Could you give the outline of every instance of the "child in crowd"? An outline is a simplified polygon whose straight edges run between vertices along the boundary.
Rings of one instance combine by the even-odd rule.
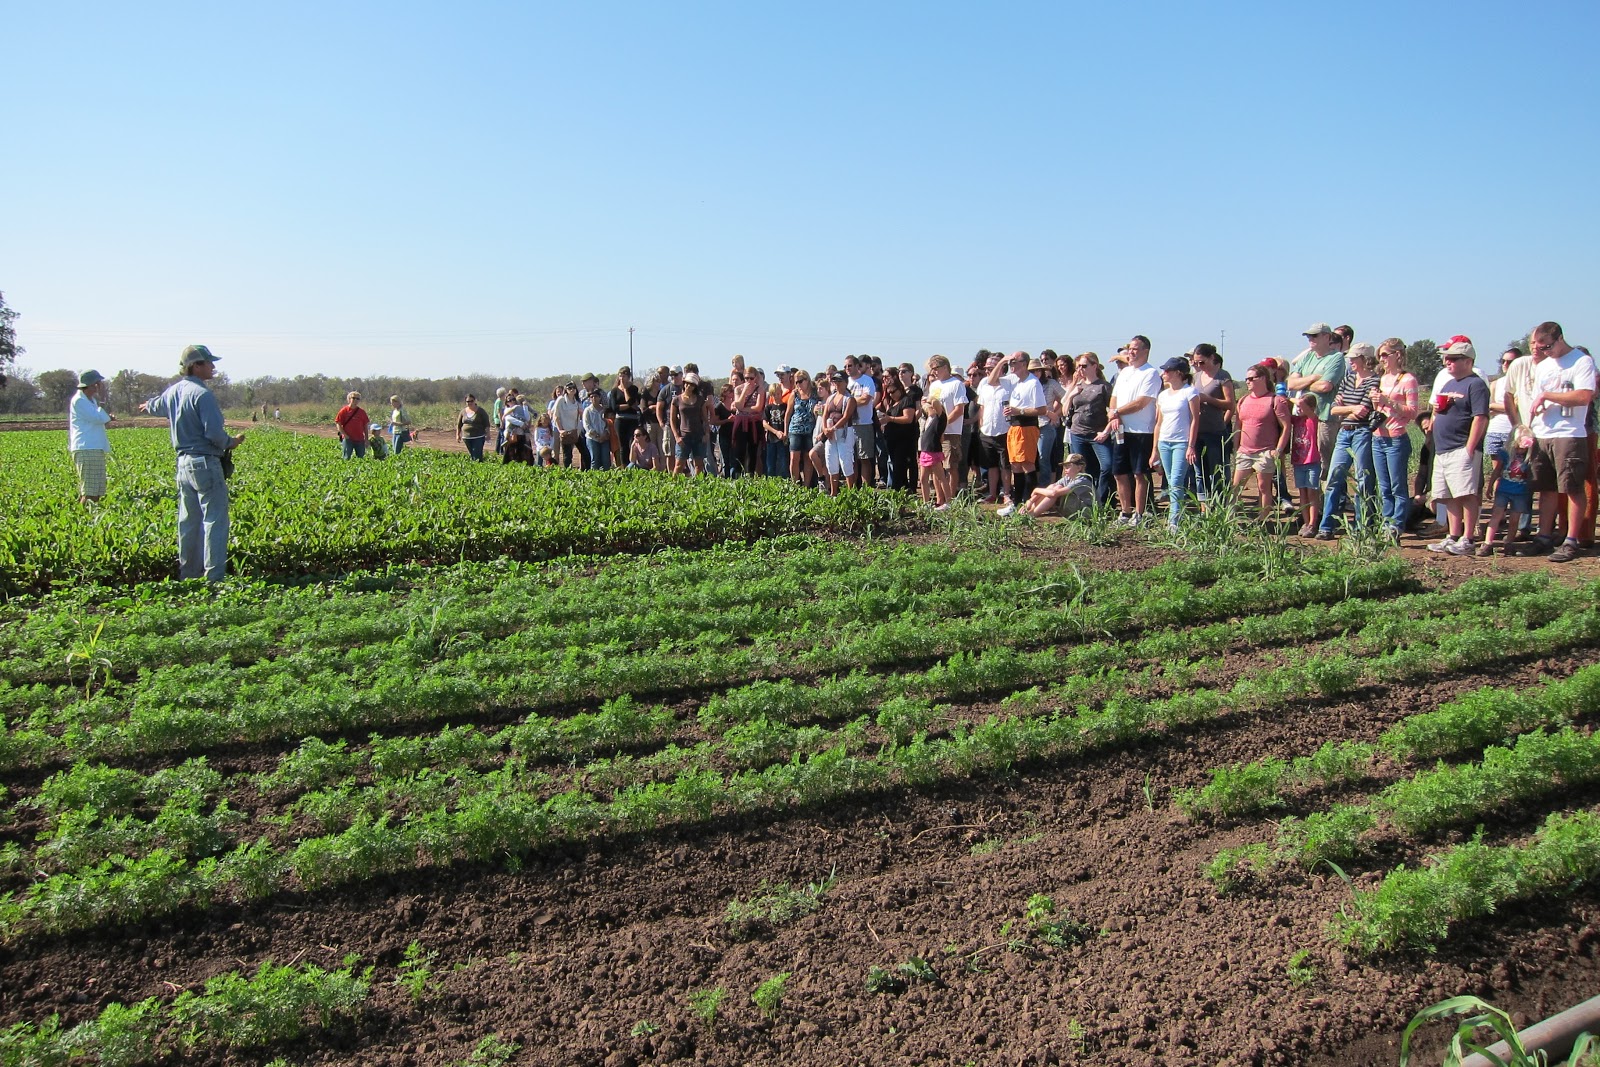
[[[1293,408],[1291,456],[1294,484],[1297,490],[1301,508],[1302,525],[1298,536],[1306,538],[1312,537],[1317,533],[1321,496],[1320,488],[1321,460],[1318,438],[1320,426],[1317,416],[1316,399],[1308,393],[1297,399]]]
[[[1515,428],[1503,451],[1495,458],[1502,471],[1496,483],[1493,507],[1483,541],[1476,549],[1476,556],[1490,557],[1495,553],[1497,532],[1509,512],[1510,518],[1505,541],[1513,540],[1522,518],[1531,512],[1532,495],[1528,479],[1527,456],[1533,444],[1532,429],[1525,424]]]
[[[648,430],[642,426],[635,431],[634,440],[631,446],[628,465],[629,469],[646,470],[664,469],[665,460],[661,451],[650,438]]]
[[[378,424],[372,424],[368,441],[369,446],[375,459],[382,460],[387,458],[389,450],[389,443],[381,433]]]
[[[926,504],[937,491],[930,471],[943,461],[942,440],[948,421],[942,401],[937,397],[930,394],[923,399],[921,406],[922,417],[918,446],[919,451],[918,462],[924,476],[919,479],[919,486],[922,499]]]
[[[1021,510],[1023,514],[1035,517],[1043,517],[1058,510],[1064,518],[1095,507],[1095,481],[1087,475],[1085,456],[1072,452],[1064,458],[1062,477],[1051,485],[1034,490]]]
[[[544,411],[538,416],[534,432],[534,445],[537,465],[552,468],[555,464],[555,436],[550,414]]]

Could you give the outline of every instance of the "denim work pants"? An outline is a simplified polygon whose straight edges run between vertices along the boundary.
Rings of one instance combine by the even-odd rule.
[[[484,457],[485,445],[485,437],[468,437],[463,439],[465,445],[471,459],[475,461],[482,461]]]
[[[355,440],[347,437],[342,440],[341,444],[342,458],[347,460],[353,457],[364,458],[366,454],[368,445],[366,440]]]
[[[220,457],[179,454],[177,465],[179,562],[179,577],[185,579],[203,577],[216,583],[224,579],[226,571],[226,554],[229,535],[229,499]]]
[[[1096,504],[1103,505],[1109,500],[1114,483],[1112,468],[1113,460],[1113,445],[1111,441],[1098,441],[1091,435],[1069,434],[1070,451],[1084,457],[1086,465],[1085,472],[1096,480]]]
[[[1356,525],[1363,523],[1365,508],[1373,501],[1372,466],[1373,433],[1370,429],[1363,427],[1341,427],[1336,438],[1328,473],[1323,512],[1319,530],[1331,533],[1346,500],[1348,479],[1353,464],[1356,473],[1357,491],[1355,502]]]
[[[1390,438],[1374,434],[1371,445],[1376,472],[1381,513],[1386,527],[1397,531],[1403,528],[1409,510],[1408,473],[1412,444],[1408,434]]]
[[[1176,527],[1184,504],[1191,466],[1187,457],[1188,441],[1159,441],[1157,447],[1168,487],[1169,503],[1169,526]]]

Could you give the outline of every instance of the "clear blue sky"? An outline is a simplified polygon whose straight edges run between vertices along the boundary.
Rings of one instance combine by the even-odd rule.
[[[16,311],[25,368],[170,371],[183,344],[209,343],[231,376],[608,372],[626,360],[631,325],[638,364],[694,360],[719,373],[736,351],[757,365],[820,365],[853,351],[920,360],[936,350],[963,359],[980,347],[1106,351],[1136,332],[1152,336],[1157,359],[1226,333],[1227,366],[1293,350],[1311,320],[1352,323],[1363,340],[1470,335],[1490,350],[1550,317],[1577,343],[1600,341],[1596,192],[1600,177],[1600,82],[1591,63],[1600,3],[920,4],[46,3],[0,0],[5,163],[0,170],[0,290]]]

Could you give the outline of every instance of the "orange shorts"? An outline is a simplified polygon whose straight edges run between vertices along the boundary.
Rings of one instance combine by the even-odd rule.
[[[1036,465],[1038,461],[1038,443],[1040,435],[1039,426],[1014,426],[1009,428],[1006,437],[1008,459],[1014,464]]]

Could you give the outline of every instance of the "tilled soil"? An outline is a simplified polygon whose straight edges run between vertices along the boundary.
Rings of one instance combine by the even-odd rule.
[[[1400,1028],[1416,1009],[1459,992],[1483,995],[1533,1021],[1592,995],[1600,977],[1600,891],[1506,908],[1491,920],[1458,927],[1437,954],[1359,960],[1337,947],[1327,928],[1352,890],[1331,872],[1287,876],[1255,891],[1222,897],[1198,871],[1221,848],[1272,836],[1268,816],[1217,825],[1187,822],[1169,804],[1172,790],[1201,784],[1219,763],[1309,753],[1330,736],[1371,740],[1395,720],[1481,684],[1534,684],[1542,674],[1564,676],[1595,658],[1588,652],[1509,664],[1421,687],[1370,688],[1339,701],[1288,704],[1267,714],[1233,715],[1072,765],[1026,765],[1008,779],[868,796],[854,802],[615,837],[530,856],[515,870],[460,866],[315,895],[281,896],[261,906],[192,913],[113,934],[21,942],[0,951],[0,1021],[89,1018],[109,1001],[172,995],[222,971],[295,961],[333,967],[350,951],[379,966],[369,1007],[356,1022],[269,1049],[198,1054],[184,1062],[370,1063],[427,1067],[463,1062],[488,1033],[521,1045],[512,1063],[545,1065],[708,1064],[1394,1064]],[[749,940],[735,940],[722,918],[729,901],[754,897],[765,883],[803,884],[837,878],[819,910]],[[1023,909],[1032,894],[1049,894],[1060,918],[1082,923],[1083,943],[1056,948],[1024,933]],[[403,951],[413,939],[436,953],[439,988],[416,1003],[392,983]],[[886,994],[867,989],[869,968],[896,966],[923,958],[937,976]],[[1491,842],[1530,833],[1539,813],[1508,809],[1485,828]],[[783,1001],[768,1019],[749,998],[762,980],[789,972]],[[719,986],[728,992],[711,1025],[690,1010],[689,994]],[[1346,869],[1358,886],[1375,885],[1385,866],[1417,855],[1391,854]],[[1297,985],[1286,968],[1302,948],[1313,977]],[[1596,791],[1566,796],[1566,806],[1600,804]],[[1459,832],[1426,843],[1434,849],[1465,838]]]

